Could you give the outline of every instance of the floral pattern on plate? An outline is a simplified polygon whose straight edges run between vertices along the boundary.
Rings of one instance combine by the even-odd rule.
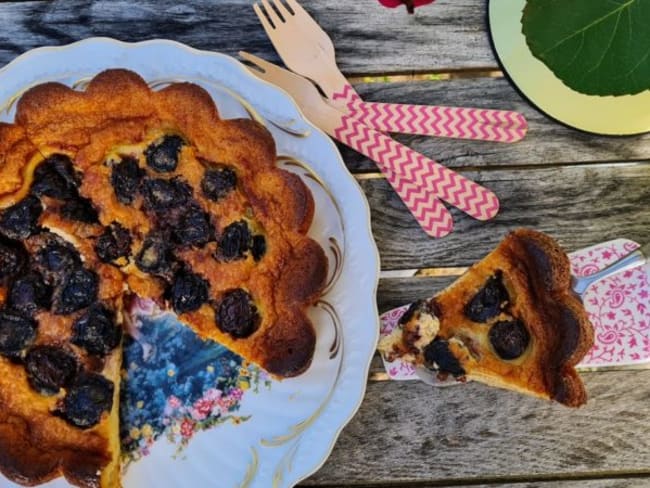
[[[176,319],[174,314],[161,312],[151,301],[136,299],[131,309],[129,333],[125,339],[123,375],[126,381],[122,383],[120,412],[123,455],[126,462],[135,461],[148,454],[155,441],[164,436],[177,446],[176,455],[180,454],[189,443],[195,433],[228,422],[238,424],[251,418],[237,414],[244,395],[259,391],[260,387],[270,388],[270,378],[260,369],[244,363],[240,357],[215,342],[203,340]]]

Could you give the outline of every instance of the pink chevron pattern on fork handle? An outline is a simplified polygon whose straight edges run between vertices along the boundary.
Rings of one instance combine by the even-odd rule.
[[[337,139],[385,167],[387,171],[403,178],[417,188],[424,188],[437,197],[455,206],[469,215],[479,220],[487,220],[493,218],[499,211],[499,201],[495,194],[478,184],[397,142],[384,134],[369,127],[344,114],[341,118],[342,124],[333,132]]]
[[[333,93],[331,97],[333,101],[338,102],[344,101],[346,105],[354,103],[363,101],[354,88],[351,84],[345,83],[340,91]]]
[[[419,187],[406,179],[397,172],[388,170],[385,166],[381,168],[386,176],[386,178],[416,219],[421,227],[428,235],[436,238],[440,238],[449,234],[453,229],[453,220],[451,215],[448,210],[438,198],[424,187]]]
[[[342,90],[332,95],[332,100],[343,107],[349,114],[360,122],[383,132],[392,132],[489,141],[512,143],[521,140],[527,132],[527,122],[522,114],[512,111],[440,106],[434,106],[364,102],[350,84],[345,84]]]
[[[421,185],[417,185],[404,176],[398,167],[393,167],[392,159],[373,158],[392,186],[426,233],[432,237],[439,238],[446,236],[453,230],[453,220],[448,210],[432,191]],[[355,141],[355,135],[347,129],[351,125],[362,126],[349,117],[342,115],[342,125],[335,129],[332,135],[337,139],[355,149],[360,150],[362,141]]]

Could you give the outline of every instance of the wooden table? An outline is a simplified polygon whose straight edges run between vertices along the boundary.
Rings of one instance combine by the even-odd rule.
[[[398,139],[496,191],[503,207],[497,219],[483,224],[452,210],[457,230],[443,240],[428,239],[371,161],[345,148],[340,148],[344,158],[368,197],[372,211],[372,223],[384,271],[428,270],[419,277],[382,277],[377,298],[380,312],[431,294],[453,280],[462,268],[483,257],[509,230],[523,225],[551,233],[570,251],[620,236],[642,242],[650,241],[650,135],[620,138],[592,136],[560,125],[530,106],[503,76],[493,54],[487,30],[485,0],[440,0],[409,17],[404,10],[382,9],[376,0],[304,0],[303,4],[332,36],[341,68],[367,100],[490,107],[518,110],[526,115],[531,129],[523,142],[513,145],[403,136]],[[380,381],[381,364],[375,359],[365,399],[358,413],[342,433],[332,455],[321,470],[304,482],[305,486],[423,487],[452,486],[571,488],[650,487],[650,371],[595,372],[583,374],[590,396],[588,406],[575,410],[476,384],[434,390],[421,383]],[[241,48],[275,61],[279,60],[253,13],[250,0],[151,0],[43,1],[8,1],[0,4],[0,65],[35,46],[64,44],[91,36],[108,36],[128,41],[167,37],[200,48],[235,55]]]

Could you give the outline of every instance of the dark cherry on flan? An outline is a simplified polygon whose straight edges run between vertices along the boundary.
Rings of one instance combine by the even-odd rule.
[[[494,276],[490,277],[485,284],[465,307],[465,313],[467,317],[476,322],[484,322],[496,316],[506,308],[509,299],[507,291],[502,282],[502,272],[497,272]]]
[[[249,293],[242,289],[236,289],[226,292],[216,310],[216,322],[219,329],[231,335],[236,338],[244,338],[250,336],[258,328],[260,321],[260,317],[257,309]]]

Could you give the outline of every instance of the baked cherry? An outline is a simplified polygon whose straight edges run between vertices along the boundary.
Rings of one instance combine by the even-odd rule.
[[[81,197],[75,197],[66,201],[61,207],[60,212],[63,217],[69,220],[92,224],[99,223],[98,213],[89,199]]]
[[[27,254],[23,246],[20,242],[14,241],[0,236],[0,281],[16,276],[21,270],[23,270],[28,260]]]
[[[111,179],[111,183],[118,201],[124,204],[131,204],[137,195],[141,181],[145,173],[143,169],[139,167],[137,159],[129,156],[125,156],[117,163],[112,168]]]
[[[31,186],[31,191],[34,195],[41,196],[47,196],[53,198],[62,200],[76,197],[78,193],[77,188],[79,184],[79,179],[74,170],[73,164],[71,160],[68,156],[61,154],[53,154],[38,165],[33,174],[33,182]]]
[[[213,238],[214,234],[214,229],[210,221],[209,215],[196,203],[192,203],[179,212],[176,218],[172,219],[171,226],[172,237],[177,244],[199,246],[203,245]]]
[[[162,212],[175,207],[180,207],[187,203],[192,194],[192,190],[190,186],[180,178],[177,177],[169,180],[160,178],[145,178],[142,185],[142,192],[144,199],[146,209],[156,212]]]
[[[71,270],[81,266],[81,258],[77,250],[70,244],[54,233],[44,232],[32,238],[39,244],[39,248],[34,254],[34,266],[43,276],[47,284],[56,284],[61,282],[64,275]]]
[[[403,313],[398,322],[400,325],[404,325],[408,323],[413,317],[418,316],[423,312],[430,314],[428,304],[426,300],[417,300],[410,305],[407,310]]]
[[[127,230],[120,224],[116,222],[112,222],[99,237],[96,242],[94,248],[97,255],[101,261],[109,263],[121,257],[125,257],[129,256],[132,242],[131,236]]]
[[[45,283],[43,277],[38,273],[33,271],[18,278],[10,286],[8,298],[8,303],[10,307],[23,315],[32,317],[39,309],[50,309],[52,291]]]
[[[491,318],[496,317],[506,306],[509,300],[509,295],[502,282],[502,273],[498,271],[495,275],[490,277],[485,284],[465,307],[464,312],[467,317],[476,322],[484,322]]]
[[[254,235],[252,241],[251,250],[253,257],[255,261],[259,261],[263,257],[266,252],[266,238],[262,235]]]
[[[32,343],[36,336],[37,325],[35,321],[14,311],[4,310],[0,310],[0,354],[11,359],[18,359],[26,348]]]
[[[243,220],[229,224],[223,231],[218,243],[219,247],[218,252],[218,256],[227,260],[238,259],[242,258],[249,249],[251,244],[251,235],[247,223]]]
[[[158,231],[151,231],[145,238],[141,248],[136,257],[136,264],[139,269],[147,273],[166,276],[171,273],[173,265],[173,261],[169,239],[166,233]]]
[[[73,323],[72,329],[73,333],[71,342],[76,345],[83,348],[91,354],[103,356],[109,353],[119,345],[122,337],[122,329],[115,324],[115,314],[105,306],[101,304],[95,304],[89,308],[86,312]]]
[[[424,356],[426,364],[436,370],[442,373],[447,373],[457,377],[465,375],[465,371],[456,357],[451,352],[447,341],[440,339],[436,339],[424,348]]]
[[[30,385],[38,392],[45,395],[53,395],[58,393],[60,389],[69,386],[73,381],[77,373],[79,366],[77,359],[73,352],[67,350],[60,347],[49,345],[43,346],[36,346],[32,348],[27,352],[25,360],[25,365]]]
[[[241,289],[235,289],[230,291],[226,292],[218,306],[216,313],[216,317],[217,327],[222,331],[231,335],[236,338],[244,338],[249,336],[256,331],[260,323],[260,317],[250,295],[245,291]]]
[[[99,423],[104,412],[108,412],[112,409],[113,401],[114,384],[99,374],[89,373],[85,373],[78,376],[72,387],[68,391],[62,403],[59,413],[65,420],[76,427],[84,428],[89,428]]]
[[[159,172],[171,172],[175,170],[179,161],[179,155],[184,142],[180,136],[176,135],[167,135],[159,141],[154,142],[145,150],[145,154],[148,166]]]
[[[38,198],[32,195],[30,195],[17,203],[5,209],[0,218],[0,231],[10,238],[19,240],[24,239],[36,232],[38,225],[38,220],[43,210],[42,204]]]
[[[530,336],[528,331],[521,321],[516,320],[500,321],[493,324],[489,331],[488,336],[493,348],[500,357],[505,360],[510,360],[515,359],[521,356],[527,348],[530,341]]]
[[[81,264],[81,259],[79,253],[70,245],[65,245],[56,243],[52,243],[37,252],[34,259],[45,269],[57,273],[61,273],[66,271]]]
[[[206,170],[201,182],[201,188],[205,196],[212,201],[217,201],[222,198],[223,198],[236,188],[237,180],[236,174],[232,169],[225,167],[220,168],[215,168]]]
[[[208,282],[199,275],[183,270],[175,274],[169,293],[173,309],[179,314],[196,310],[208,300]]]
[[[83,268],[79,268],[66,274],[63,279],[61,284],[55,289],[53,300],[53,309],[56,314],[66,315],[89,306],[96,301],[99,287],[99,280],[97,274],[93,271]]]

